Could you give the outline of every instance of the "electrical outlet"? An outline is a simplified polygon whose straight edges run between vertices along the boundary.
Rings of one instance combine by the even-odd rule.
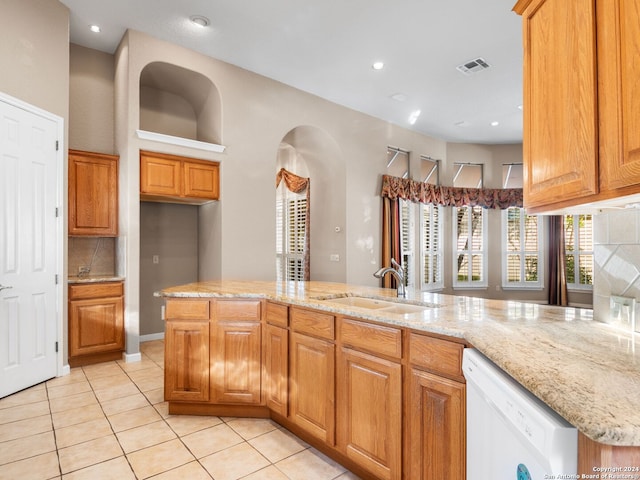
[[[338,262],[340,261],[340,257],[339,254],[331,254],[330,257],[330,261],[334,262]]]
[[[636,302],[635,298],[611,295],[610,298],[610,323],[611,323],[625,330],[633,331],[636,329],[635,314],[635,306]]]
[[[155,264],[159,264],[159,255],[153,255],[152,258],[152,263]]]

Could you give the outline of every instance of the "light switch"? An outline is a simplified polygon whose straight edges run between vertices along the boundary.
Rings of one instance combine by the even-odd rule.
[[[159,264],[159,255],[153,255],[152,259],[152,263],[155,264]]]

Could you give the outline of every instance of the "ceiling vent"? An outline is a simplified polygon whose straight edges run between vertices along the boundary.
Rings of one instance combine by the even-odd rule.
[[[466,75],[470,75],[486,69],[491,66],[482,58],[480,57],[473,60],[468,61],[456,67],[457,70]]]

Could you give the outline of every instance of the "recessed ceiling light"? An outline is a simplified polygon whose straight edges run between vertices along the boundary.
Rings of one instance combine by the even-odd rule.
[[[375,70],[382,70],[384,67],[384,63],[380,61],[379,61],[372,63],[372,68]]]
[[[497,121],[492,121],[491,124],[491,126],[495,126],[494,127],[499,125],[499,122]]]
[[[411,125],[414,125],[416,122],[421,113],[421,110],[414,110],[410,115],[408,121]]]
[[[101,28],[97,25],[90,25],[89,28],[91,32],[95,33],[99,33],[101,32]]]
[[[203,28],[208,26],[210,25],[210,21],[207,17],[200,15],[194,15],[190,17],[190,21],[196,25]]]

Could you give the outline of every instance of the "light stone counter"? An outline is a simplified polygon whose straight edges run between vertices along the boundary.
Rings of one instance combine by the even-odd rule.
[[[408,291],[407,303],[435,305],[421,312],[402,315],[367,309],[339,305],[321,299],[333,296],[358,295],[396,300],[395,290],[325,282],[288,283],[245,281],[220,281],[195,283],[166,289],[156,295],[167,297],[259,297],[385,323],[464,339],[493,361],[592,440],[605,444],[623,446],[640,446],[640,335],[622,331],[593,320],[591,310],[545,306],[532,304]]]
[[[124,278],[119,276],[104,276],[102,275],[98,276],[94,276],[89,275],[85,276],[68,276],[68,284],[75,284],[98,283],[124,281]]]

